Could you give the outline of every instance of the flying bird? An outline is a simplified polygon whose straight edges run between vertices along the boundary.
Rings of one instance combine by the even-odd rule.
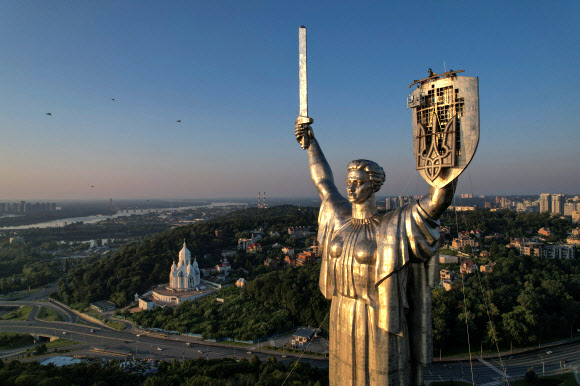
[[[48,116],[51,116],[53,114],[49,112],[45,114]]]
[[[175,121],[179,123],[183,121],[180,120]]]

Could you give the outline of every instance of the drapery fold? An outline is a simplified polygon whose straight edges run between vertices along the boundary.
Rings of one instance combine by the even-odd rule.
[[[356,272],[363,272],[351,256],[332,257],[329,252],[331,243],[336,235],[349,229],[360,229],[355,227],[347,228],[351,221],[351,205],[336,191],[331,191],[324,199],[320,208],[318,238],[322,256],[319,284],[322,294],[328,299],[332,299],[330,322],[330,338],[331,342],[330,365],[331,384],[404,384],[408,382],[411,363],[424,366],[432,361],[431,289],[438,281],[437,245],[439,238],[438,221],[432,219],[421,207],[418,201],[392,211],[381,217],[374,236],[376,243],[376,254],[363,279],[368,281],[368,294],[358,294],[347,286],[337,287],[337,282],[344,283],[344,275],[350,277],[355,271],[354,279],[362,280]],[[348,258],[359,268],[348,271],[350,263],[337,264],[338,259]],[[352,250],[353,246],[346,245],[342,251]],[[347,242],[351,239],[357,241],[356,237],[344,238]]]

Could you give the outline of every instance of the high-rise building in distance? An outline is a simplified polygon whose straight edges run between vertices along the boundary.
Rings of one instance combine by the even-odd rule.
[[[577,211],[578,205],[577,203],[573,202],[568,202],[564,204],[564,215],[568,216],[572,216],[573,212]]]
[[[540,195],[540,213],[547,213],[551,212],[551,206],[552,202],[551,195],[546,193]]]
[[[552,204],[551,213],[562,215],[564,214],[564,195],[562,194],[556,194],[552,195]]]

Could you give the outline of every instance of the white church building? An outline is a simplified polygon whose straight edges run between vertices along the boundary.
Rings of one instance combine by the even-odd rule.
[[[163,285],[159,286],[152,291],[152,299],[140,299],[139,304],[141,309],[151,309],[161,304],[179,304],[184,301],[193,300],[210,294],[215,291],[207,288],[206,285],[201,283],[200,272],[196,258],[191,262],[191,254],[184,241],[183,247],[179,253],[179,258],[177,263],[173,262],[169,276],[169,286]],[[145,304],[148,302],[154,304]]]
[[[184,241],[183,247],[179,253],[179,260],[177,266],[174,260],[169,277],[169,288],[178,291],[189,291],[199,286],[201,282],[200,279],[200,272],[197,261],[194,259],[194,263],[191,263],[191,252],[188,250]]]

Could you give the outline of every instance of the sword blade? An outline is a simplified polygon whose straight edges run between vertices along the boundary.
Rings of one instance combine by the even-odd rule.
[[[299,115],[306,117],[308,116],[307,82],[307,48],[306,29],[303,25],[299,29],[299,98],[300,96]]]

